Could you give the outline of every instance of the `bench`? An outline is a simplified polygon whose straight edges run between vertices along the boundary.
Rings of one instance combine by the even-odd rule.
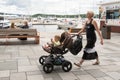
[[[71,34],[76,34],[83,28],[70,28],[69,31]],[[81,34],[85,35],[85,30],[84,33]]]
[[[71,33],[77,33],[82,29],[80,28],[70,28],[69,31]]]
[[[38,44],[39,44],[39,35],[36,29],[0,29],[0,38],[6,38],[6,43],[7,41],[7,39],[12,38],[35,38],[35,43]]]

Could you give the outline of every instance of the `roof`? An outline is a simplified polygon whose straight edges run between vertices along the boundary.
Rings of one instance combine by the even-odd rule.
[[[120,2],[120,1],[116,1],[112,2],[102,2],[97,5],[108,5],[115,4],[119,4]]]

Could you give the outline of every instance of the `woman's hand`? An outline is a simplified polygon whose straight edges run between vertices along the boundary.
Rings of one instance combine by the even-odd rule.
[[[103,40],[100,41],[101,45],[103,45]]]

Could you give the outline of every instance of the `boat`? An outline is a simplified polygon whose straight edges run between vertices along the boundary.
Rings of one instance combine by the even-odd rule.
[[[74,28],[77,27],[78,23],[69,21],[70,22],[65,23],[67,22],[60,23],[56,25],[58,25],[58,29],[69,30],[70,28]]]
[[[28,20],[22,17],[20,17],[16,14],[17,15],[12,14],[14,15],[10,15],[8,14],[3,13],[1,14],[0,15],[0,29],[6,29],[10,27],[12,22],[16,24],[14,25],[21,28],[24,24],[25,20],[26,22],[27,20],[28,24],[29,25],[27,26],[32,27],[32,23],[30,22],[28,22],[29,21]]]
[[[0,20],[0,29],[9,28],[11,24],[9,20]]]
[[[74,28],[78,25],[76,23],[76,25],[64,24],[58,24],[58,29],[69,30],[70,28]]]

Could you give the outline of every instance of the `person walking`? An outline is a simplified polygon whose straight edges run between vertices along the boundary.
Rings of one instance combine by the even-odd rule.
[[[86,33],[87,43],[85,47],[83,53],[84,51],[82,58],[79,63],[73,63],[77,66],[80,67],[84,61],[85,60],[89,60],[96,59],[96,62],[92,64],[95,65],[99,65],[100,63],[99,58],[97,53],[94,49],[96,41],[96,36],[95,29],[98,34],[100,38],[100,42],[102,46],[103,44],[103,39],[99,29],[97,23],[93,18],[94,14],[93,11],[88,11],[86,17],[87,15],[87,20],[85,24],[82,28],[78,33],[79,34],[81,34],[85,29]]]

